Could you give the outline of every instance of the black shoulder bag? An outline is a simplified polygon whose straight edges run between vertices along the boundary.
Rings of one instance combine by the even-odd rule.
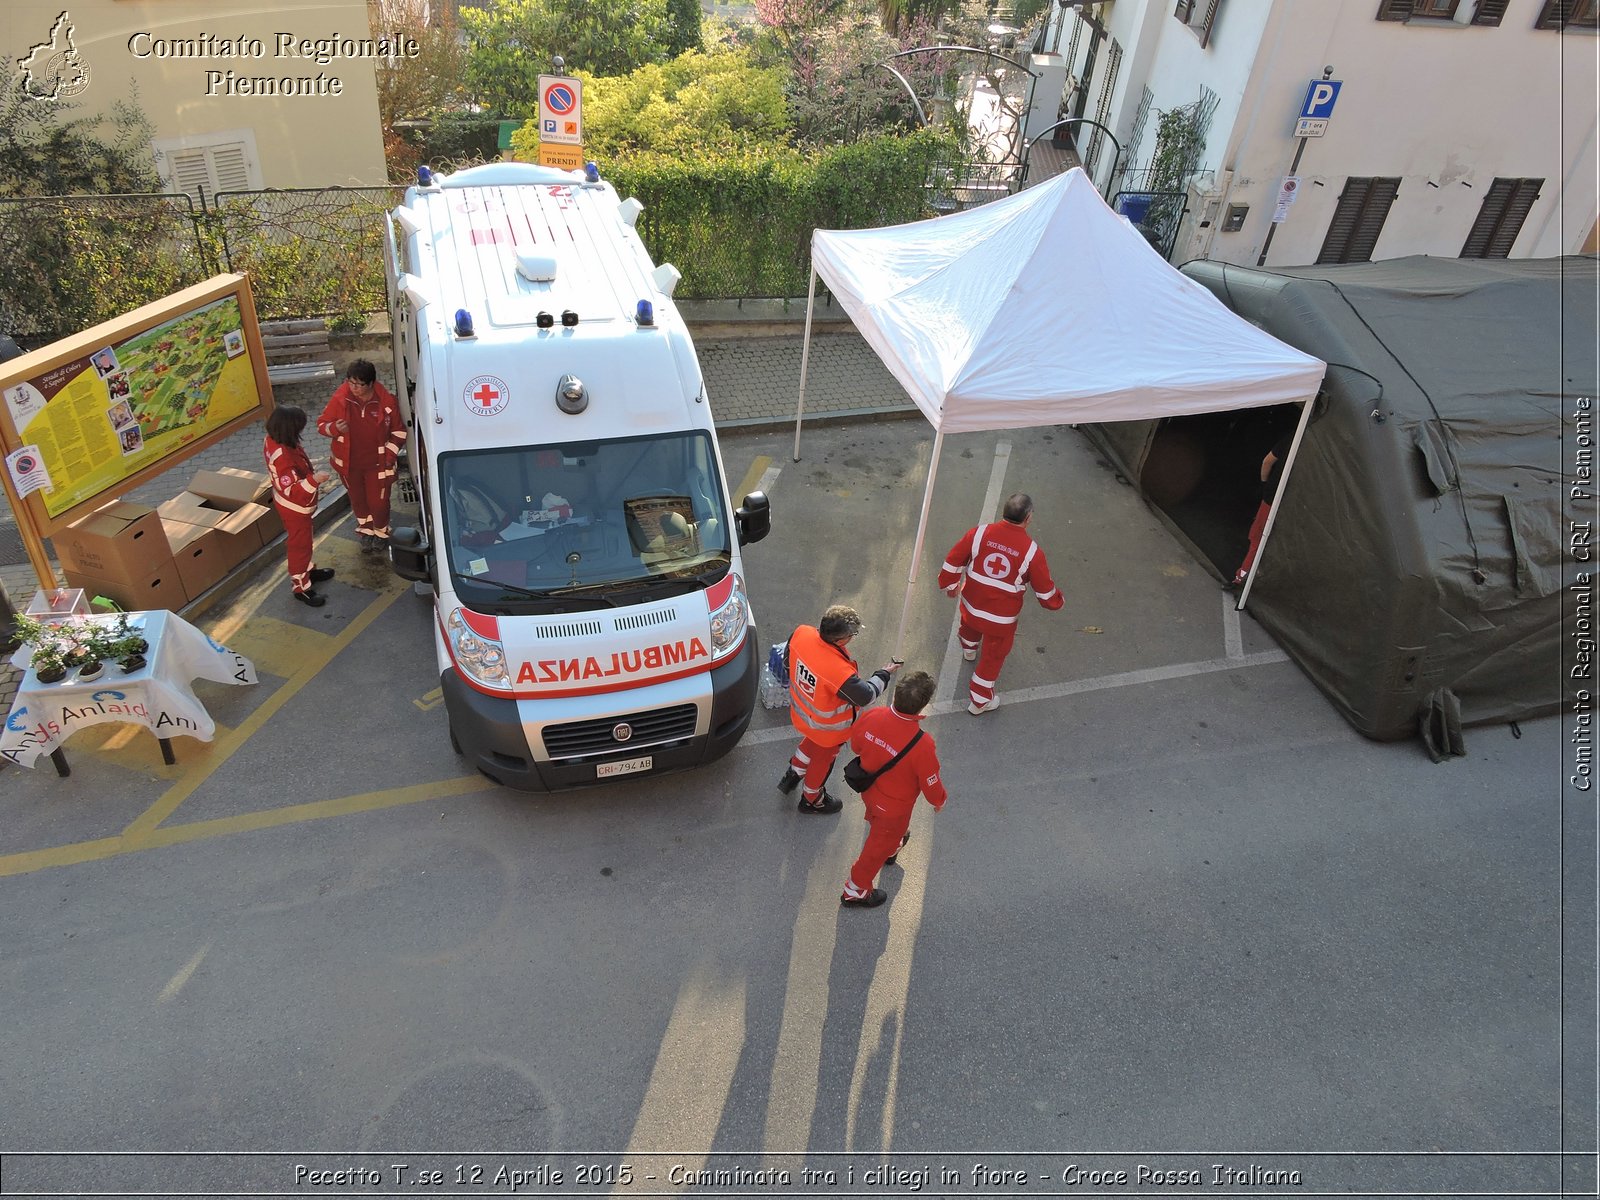
[[[859,793],[864,793],[872,787],[880,777],[889,771],[905,757],[923,736],[923,732],[920,728],[907,745],[882,767],[872,772],[865,768],[859,756],[854,757],[843,767],[843,776],[847,785]]]

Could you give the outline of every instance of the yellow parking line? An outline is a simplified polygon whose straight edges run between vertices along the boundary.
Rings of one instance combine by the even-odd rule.
[[[190,796],[259,729],[313,679],[336,655],[350,644],[401,596],[411,592],[408,584],[377,597],[339,633],[307,655],[301,668],[235,729],[217,740],[216,751],[199,770],[187,774],[123,831],[122,839],[136,842],[148,836]]]
[[[160,828],[137,840],[122,836],[98,839],[40,850],[0,856],[0,877],[24,874],[53,867],[72,865],[191,842],[311,820],[333,817],[476,793],[498,786],[481,775],[468,775],[434,783],[416,785]]]
[[[771,457],[762,455],[756,458],[744,478],[738,490],[733,493],[733,498],[736,505],[742,503],[742,498],[754,490],[772,461]]]

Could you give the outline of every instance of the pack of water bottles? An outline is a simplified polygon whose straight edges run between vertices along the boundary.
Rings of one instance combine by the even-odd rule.
[[[767,659],[760,670],[759,698],[764,708],[773,709],[789,707],[789,674],[785,658],[786,644],[771,645]]]

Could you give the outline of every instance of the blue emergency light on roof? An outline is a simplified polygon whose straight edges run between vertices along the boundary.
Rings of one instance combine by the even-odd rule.
[[[648,299],[640,299],[636,306],[636,320],[638,325],[642,327],[654,326],[653,306]]]
[[[547,329],[553,327],[554,323],[554,317],[548,311],[539,311],[536,316],[536,324],[539,329]]]
[[[579,316],[574,310],[566,309],[561,313],[561,324],[565,327],[574,327],[578,325],[579,321]]]
[[[471,338],[475,337],[472,315],[469,310],[460,307],[455,314],[455,333],[458,338]]]
[[[433,181],[431,169],[428,165],[422,165],[417,168],[417,181],[419,186],[425,188],[431,186]]]
[[[588,161],[585,166],[585,175],[587,182],[596,183],[600,181],[600,174],[598,166],[595,161]]]

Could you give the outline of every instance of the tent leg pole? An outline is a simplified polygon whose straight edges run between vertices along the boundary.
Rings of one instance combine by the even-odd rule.
[[[800,442],[802,419],[804,407],[815,296],[816,269],[813,262],[810,273],[808,288],[808,296],[802,354],[802,359],[798,401],[795,422],[795,434],[792,458],[794,462],[800,462]]]
[[[942,447],[943,429],[936,431],[929,463],[927,482],[908,575],[908,584],[894,647],[893,657],[901,659],[914,587],[917,577],[920,558],[924,543],[935,479]]]
[[[1250,591],[1273,527],[1284,490],[1316,400],[1315,395],[1303,403],[1301,416],[1291,443],[1279,481],[1252,565],[1236,604],[1236,611],[1244,609]]]

